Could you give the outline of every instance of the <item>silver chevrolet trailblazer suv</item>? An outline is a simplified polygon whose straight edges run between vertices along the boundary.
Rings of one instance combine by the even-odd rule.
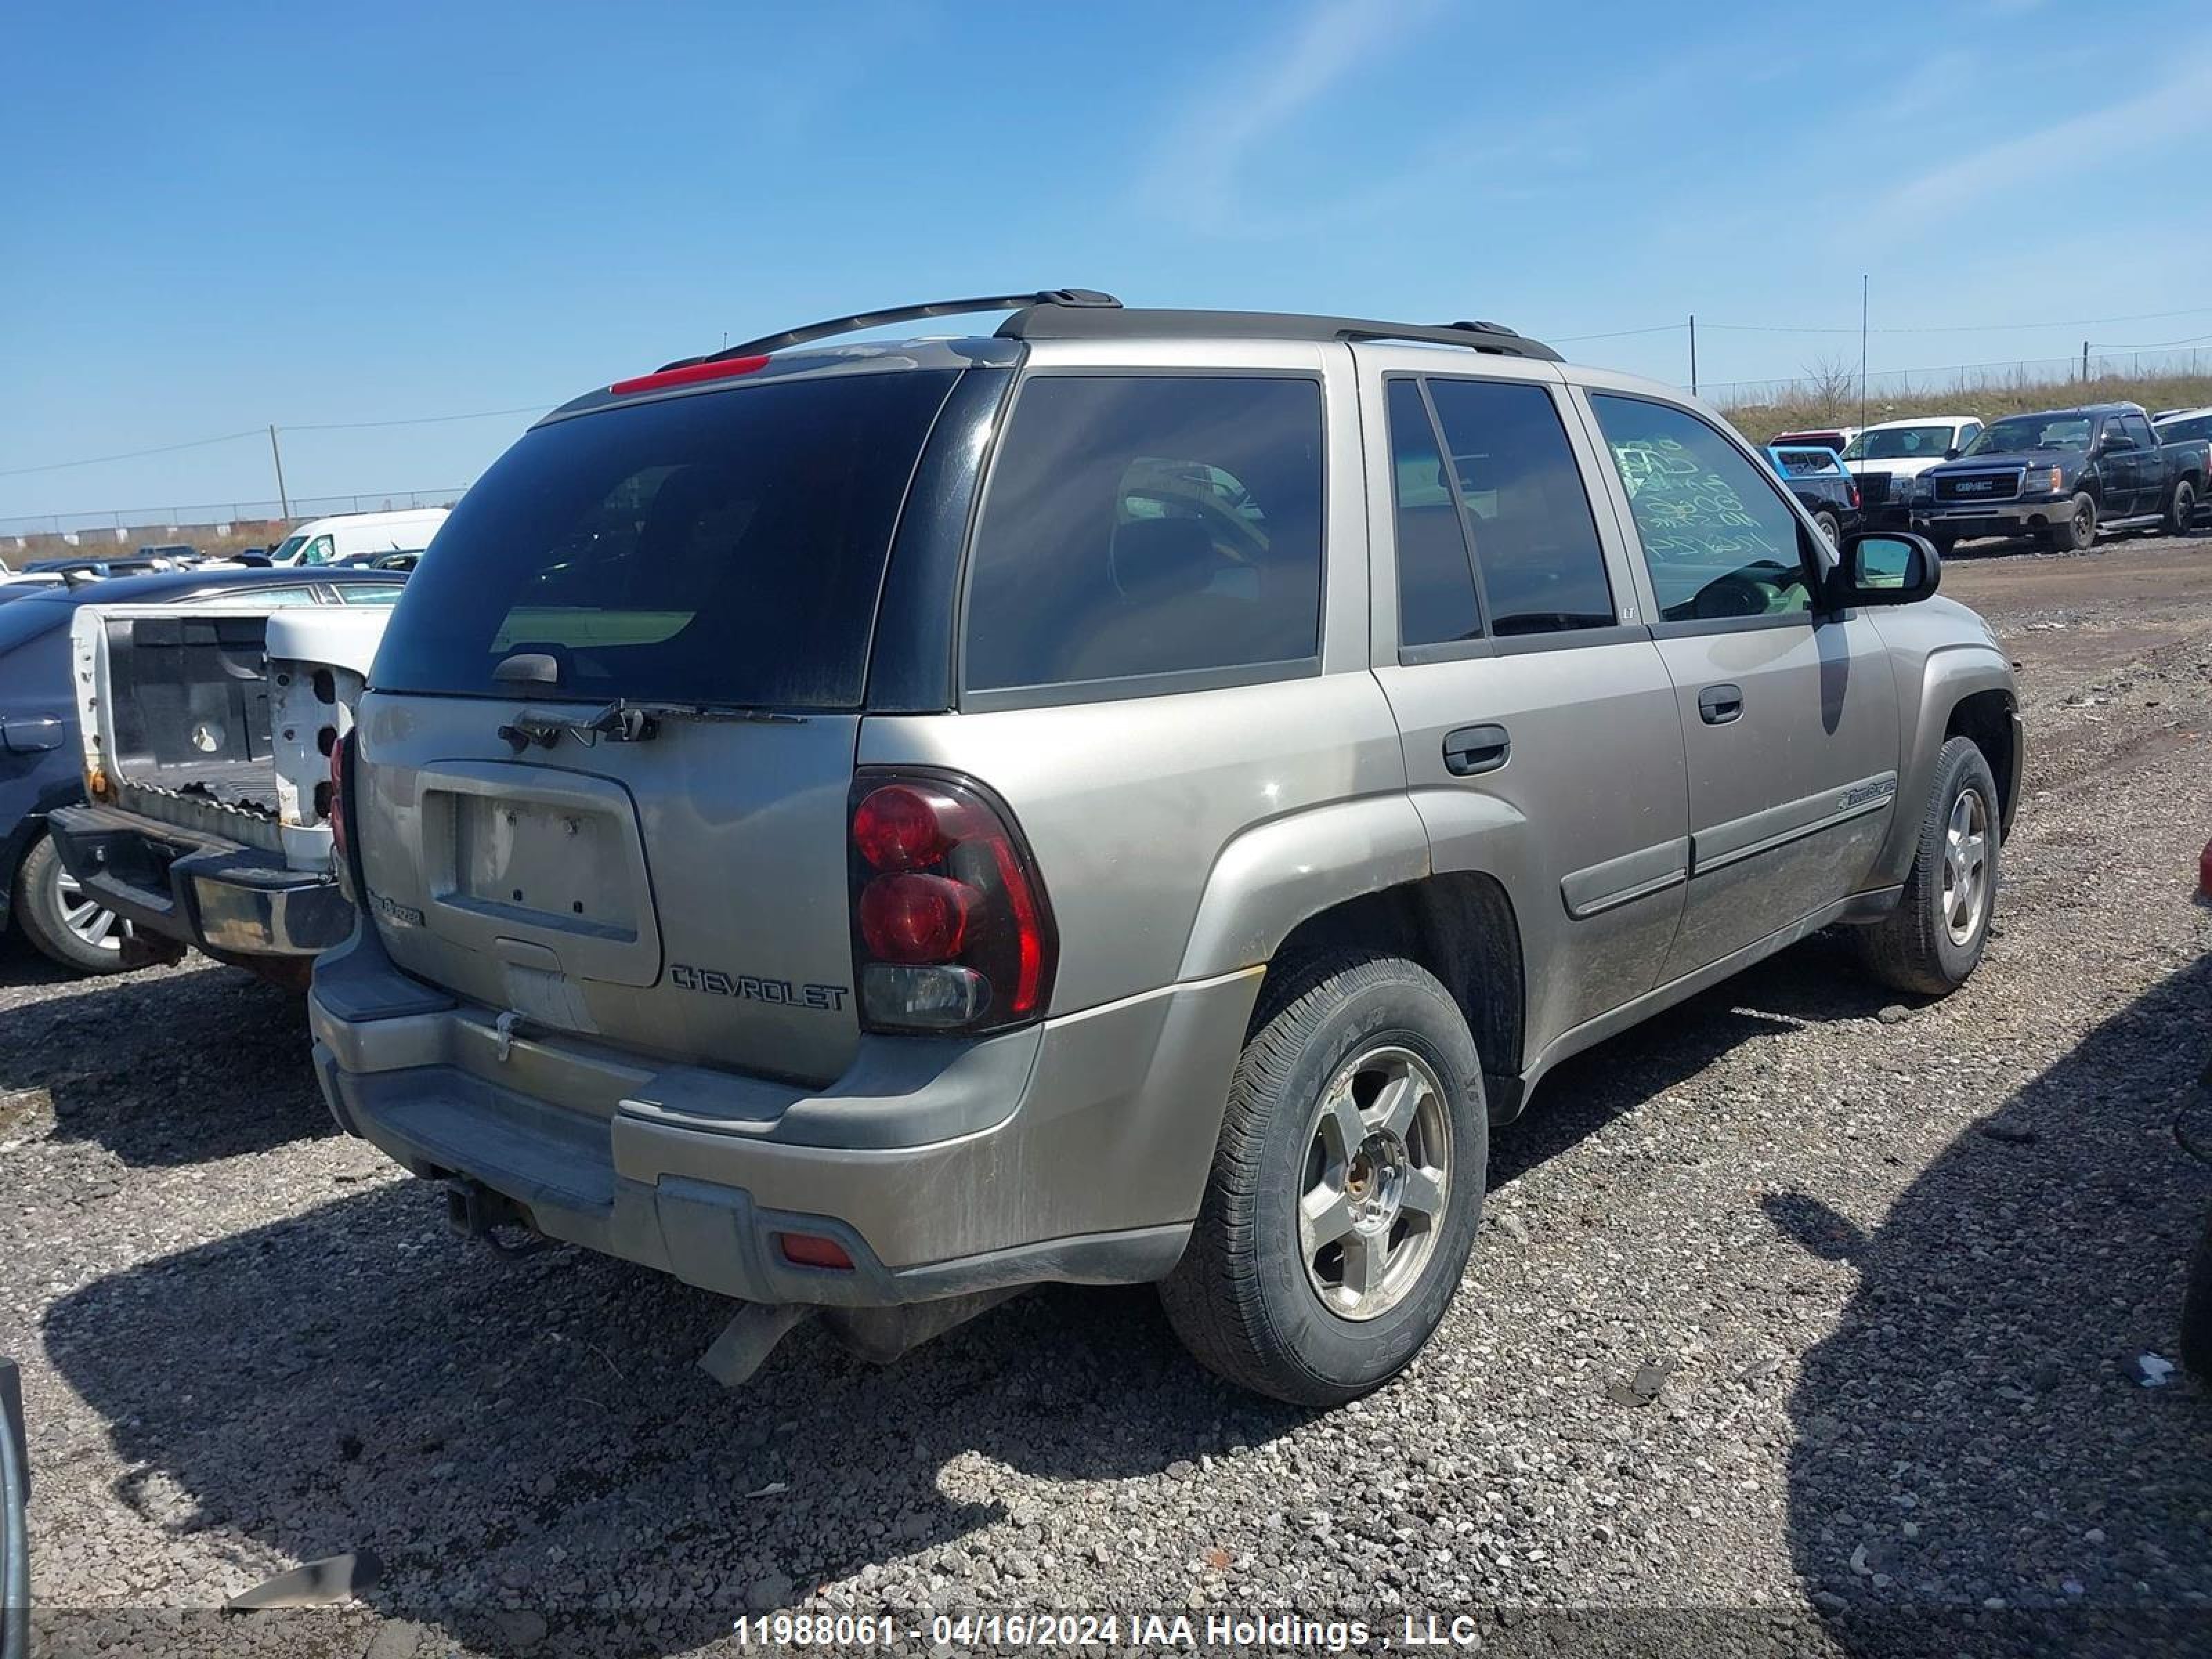
[[[447,1189],[454,1223],[478,1234],[522,1227],[656,1267],[742,1303],[704,1363],[736,1381],[808,1313],[865,1353],[887,1358],[1029,1283],[1158,1281],[1172,1324],[1203,1363],[1251,1389],[1311,1404],[1356,1397],[1409,1363],[1461,1282],[1484,1200],[1488,1142],[1556,1063],[1829,924],[1852,924],[1877,976],[1928,996],[1957,988],[1982,957],[2022,761],[2008,663],[1978,617],[1935,594],[1939,561],[1912,536],[1861,535],[1835,550],[1735,432],[1667,387],[1584,368],[1499,325],[1130,309],[1084,289],[906,307],[779,334],[591,392],[541,420],[465,495],[400,602],[332,782],[345,873],[363,923],[314,973],[314,1064],[338,1121]],[[884,324],[994,308],[1012,313],[988,337],[837,341]]]

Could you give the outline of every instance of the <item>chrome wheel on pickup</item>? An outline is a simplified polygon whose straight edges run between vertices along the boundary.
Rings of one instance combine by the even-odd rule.
[[[41,953],[62,965],[88,975],[121,971],[121,946],[129,926],[89,896],[63,865],[51,839],[41,835],[19,868],[14,895],[14,911],[24,935]]]

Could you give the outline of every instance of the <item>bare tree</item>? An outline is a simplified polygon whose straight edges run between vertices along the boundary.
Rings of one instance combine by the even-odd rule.
[[[1825,358],[1808,367],[1801,386],[1806,401],[1817,408],[1821,419],[1838,421],[1858,408],[1859,373],[1856,363],[1842,358]]]

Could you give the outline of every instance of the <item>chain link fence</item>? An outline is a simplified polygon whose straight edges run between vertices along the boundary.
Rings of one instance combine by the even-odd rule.
[[[32,514],[22,518],[0,518],[0,538],[23,541],[32,538],[94,538],[97,540],[204,531],[224,534],[233,526],[301,525],[312,518],[330,518],[331,514],[386,514],[407,507],[450,507],[459,500],[465,484],[455,489],[382,489],[351,495],[296,495],[286,503],[273,499],[254,502],[200,502],[191,507],[101,507],[82,514]]]

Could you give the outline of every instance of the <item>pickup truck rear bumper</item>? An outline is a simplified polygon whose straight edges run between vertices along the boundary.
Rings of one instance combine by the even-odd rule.
[[[64,864],[91,896],[141,929],[226,957],[310,957],[344,940],[352,932],[355,911],[330,874],[291,870],[277,855],[112,807],[81,805],[55,810],[48,827]]]

